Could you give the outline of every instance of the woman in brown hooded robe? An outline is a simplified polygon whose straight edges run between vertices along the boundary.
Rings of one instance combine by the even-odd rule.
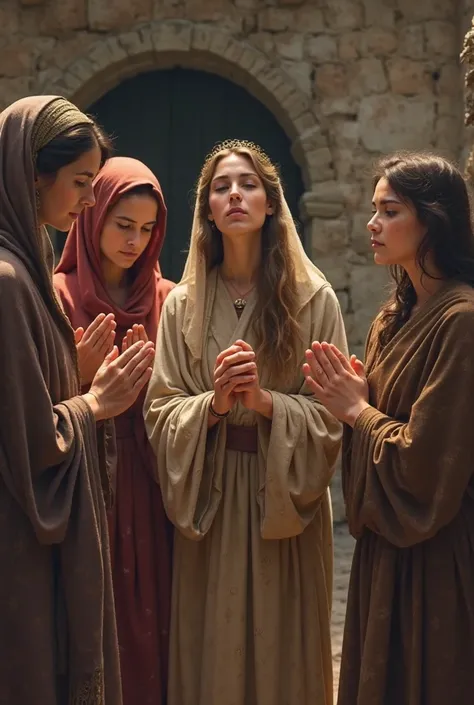
[[[18,705],[121,705],[121,693],[104,496],[110,497],[110,464],[106,462],[104,423],[97,429],[96,422],[117,414],[132,404],[149,378],[153,344],[138,343],[120,356],[114,347],[98,371],[87,394],[80,395],[74,334],[56,299],[52,284],[52,250],[45,223],[65,231],[85,206],[94,204],[92,181],[108,154],[107,140],[93,121],[64,99],[52,95],[22,99],[5,110],[0,117],[0,363],[0,644],[0,704]]]
[[[365,367],[353,358],[349,360],[327,343],[314,342],[305,371],[317,398],[346,424],[343,448],[343,484],[349,528],[357,540],[350,583],[340,676],[339,705],[469,705],[474,702],[474,362],[474,244],[467,187],[459,171],[445,159],[433,155],[401,154],[381,160],[374,177],[373,216],[368,224],[376,264],[392,266],[397,290],[376,319],[368,336]]]

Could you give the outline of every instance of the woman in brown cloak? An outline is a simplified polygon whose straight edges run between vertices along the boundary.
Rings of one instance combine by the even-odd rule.
[[[274,165],[257,147],[235,141],[217,148],[204,165],[199,182],[190,250],[182,283],[170,293],[164,304],[157,340],[157,357],[145,404],[146,427],[157,458],[157,471],[167,512],[176,528],[173,575],[168,705],[330,705],[332,701],[332,665],[329,627],[332,583],[332,522],[328,487],[339,448],[340,424],[307,392],[300,369],[306,347],[317,334],[345,349],[345,333],[338,303],[331,286],[304,253]]]
[[[121,694],[104,497],[110,498],[110,465],[105,458],[105,423],[96,428],[96,422],[120,413],[133,403],[150,376],[153,344],[137,343],[120,356],[115,347],[100,367],[87,394],[80,394],[74,334],[56,299],[52,284],[52,249],[45,227],[46,223],[65,231],[85,206],[94,204],[92,181],[108,153],[107,141],[95,123],[62,97],[40,96],[19,100],[0,115],[0,368],[0,644],[0,704],[14,705],[121,705]]]
[[[357,540],[351,576],[341,668],[338,705],[470,705],[474,700],[474,447],[474,239],[466,184],[458,170],[441,157],[411,154],[384,158],[375,170],[374,214],[368,225],[376,264],[390,265],[396,284],[395,292],[373,324],[368,337],[365,367],[352,357],[350,361],[331,344],[315,342],[308,352],[305,373],[316,397],[346,424],[343,449],[343,484],[350,531]]]

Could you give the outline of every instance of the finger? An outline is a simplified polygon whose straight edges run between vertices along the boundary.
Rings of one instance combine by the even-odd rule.
[[[358,359],[355,355],[351,355],[350,362],[352,368],[357,375],[362,378],[365,379],[366,376],[364,363]]]
[[[331,361],[328,358],[327,353],[319,342],[314,342],[312,345],[312,350],[315,356],[316,360],[319,365],[324,371],[328,379],[330,379],[335,376],[335,371]]]
[[[339,374],[344,371],[349,372],[352,376],[354,372],[351,365],[349,361],[345,355],[333,344],[323,343],[323,348],[331,361],[333,365]]]
[[[311,376],[309,366],[308,364],[303,364],[303,373],[305,376],[305,381],[308,388],[319,400],[323,399],[325,395],[323,387]]]
[[[308,373],[316,379],[320,381],[326,380],[327,382],[327,377],[322,367],[319,363],[313,351],[308,349],[305,353],[306,363],[308,365],[310,372]]]
[[[253,348],[245,341],[241,339],[238,340],[234,342],[235,345],[240,346],[243,350],[248,351],[253,351]]]
[[[96,330],[90,339],[90,342],[93,347],[98,350],[101,350],[108,339],[111,333],[114,332],[115,337],[116,321],[112,318],[106,319],[102,323]]]
[[[154,353],[153,349],[148,349],[142,359],[140,359],[130,373],[130,382],[134,385],[141,377],[145,372],[148,367],[151,367],[151,365]]]
[[[250,362],[239,365],[235,365],[227,369],[223,369],[221,374],[216,373],[215,380],[221,380],[221,384],[222,383],[240,374],[249,373],[255,374],[256,370],[256,366],[254,362]]]
[[[136,396],[138,396],[139,392],[147,385],[151,377],[153,370],[151,366],[148,366],[145,370],[139,379],[135,382],[134,387],[134,391]]]
[[[227,356],[239,351],[243,349],[239,346],[234,345],[229,348],[225,350],[220,353],[219,354],[216,359],[215,368],[217,368]]]
[[[116,332],[115,334],[115,330],[112,330],[104,341],[99,351],[104,356],[111,350],[114,343]]]
[[[148,338],[144,325],[140,324],[139,327],[139,333],[140,339],[147,343],[148,339]]]
[[[119,356],[119,352],[118,348],[115,344],[112,349],[106,356],[102,364],[106,364],[107,365],[115,361]]]
[[[126,333],[127,341],[127,348],[130,348],[135,342],[139,342],[138,341],[134,341],[133,336],[133,329],[128,329]]]
[[[105,320],[107,317],[105,313],[100,313],[92,322],[85,331],[84,336],[84,342],[89,341],[96,332],[100,326]],[[109,320],[113,320],[114,318],[113,314],[108,314]]]
[[[139,327],[138,324],[134,324],[132,327],[133,336],[132,334],[133,343],[137,342],[142,339],[141,338],[139,331]]]
[[[234,386],[232,391],[237,394],[254,390],[255,388],[255,377],[253,380],[249,380],[245,382],[244,381]]]
[[[80,327],[74,331],[74,337],[76,345],[80,342],[83,337],[84,333],[84,328]]]
[[[246,362],[253,361],[255,358],[255,353],[252,351],[239,351],[224,358],[222,362],[222,366],[225,370],[233,366]]]
[[[153,345],[150,343],[143,343],[143,341],[139,341],[132,345],[124,352],[118,357],[116,362],[118,367],[124,369],[133,358],[141,352],[145,346],[153,348]]]

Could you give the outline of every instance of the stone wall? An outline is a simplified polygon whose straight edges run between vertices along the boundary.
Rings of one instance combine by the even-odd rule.
[[[366,230],[371,200],[370,165],[377,155],[399,149],[430,148],[459,159],[466,136],[463,130],[462,72],[457,58],[474,9],[474,0],[0,0],[0,108],[28,93],[63,93],[84,107],[125,78],[154,67],[187,66],[214,71],[246,87],[273,111],[292,140],[294,158],[302,168],[305,190],[300,209],[312,244],[312,255],[334,285],[342,305],[352,350],[360,355],[367,328],[384,295],[386,273],[373,265]]]

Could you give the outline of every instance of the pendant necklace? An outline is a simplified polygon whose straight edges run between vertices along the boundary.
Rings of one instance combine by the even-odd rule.
[[[239,291],[233,284],[229,279],[222,277],[225,283],[227,283],[234,291],[237,295],[237,298],[233,302],[233,304],[238,316],[240,316],[245,307],[247,303],[247,296],[255,289],[255,284],[252,285],[251,288],[244,293],[239,292]]]

